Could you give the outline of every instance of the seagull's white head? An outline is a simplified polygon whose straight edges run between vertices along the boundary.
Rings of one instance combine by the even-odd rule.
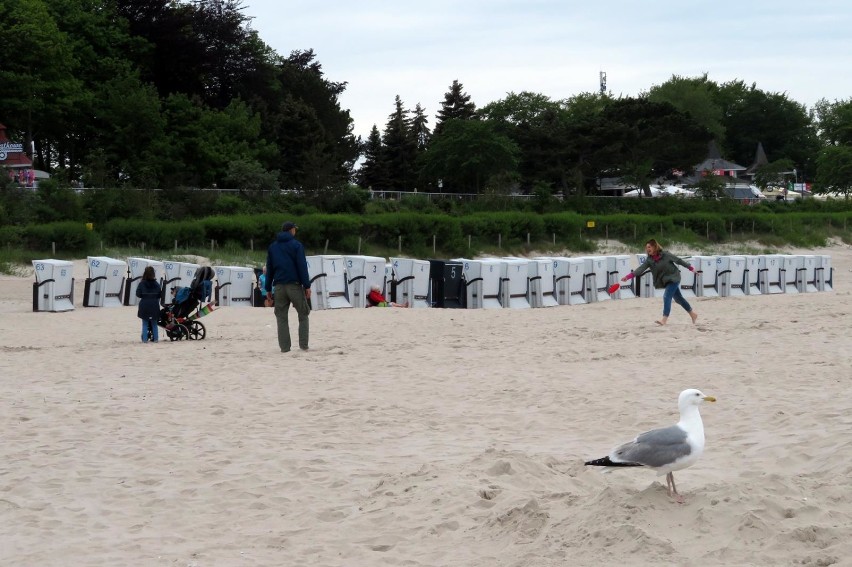
[[[716,401],[715,397],[705,395],[704,393],[697,389],[688,389],[681,392],[678,399],[678,407],[681,412],[692,406],[698,406],[704,402],[714,402]]]

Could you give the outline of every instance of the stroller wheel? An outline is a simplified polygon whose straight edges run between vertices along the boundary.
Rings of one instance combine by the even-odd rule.
[[[188,337],[189,332],[185,326],[181,324],[175,324],[172,328],[167,330],[167,335],[171,341],[178,341]]]
[[[189,331],[186,325],[182,324],[178,325],[180,336],[177,340],[181,340],[188,339],[189,335]]]
[[[206,335],[206,328],[200,321],[194,320],[189,323],[188,328],[188,338],[191,340],[203,340]]]

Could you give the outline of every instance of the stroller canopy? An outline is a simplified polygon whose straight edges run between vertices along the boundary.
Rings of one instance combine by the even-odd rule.
[[[214,279],[215,273],[211,266],[203,266],[198,269],[192,282],[190,286],[193,290],[198,288],[204,281],[210,281]]]

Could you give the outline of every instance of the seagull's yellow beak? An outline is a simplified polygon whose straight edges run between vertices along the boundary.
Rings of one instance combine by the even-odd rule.
[[[716,398],[712,396],[704,396],[703,400],[709,402],[716,402]]]

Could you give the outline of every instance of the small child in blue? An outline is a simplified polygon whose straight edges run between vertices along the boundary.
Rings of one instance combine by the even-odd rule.
[[[136,289],[136,295],[140,300],[138,306],[138,316],[142,321],[142,326],[141,339],[143,343],[147,343],[149,339],[149,334],[154,343],[158,342],[158,327],[157,323],[160,312],[161,288],[156,279],[155,269],[151,266],[147,266],[144,271],[142,278]]]

